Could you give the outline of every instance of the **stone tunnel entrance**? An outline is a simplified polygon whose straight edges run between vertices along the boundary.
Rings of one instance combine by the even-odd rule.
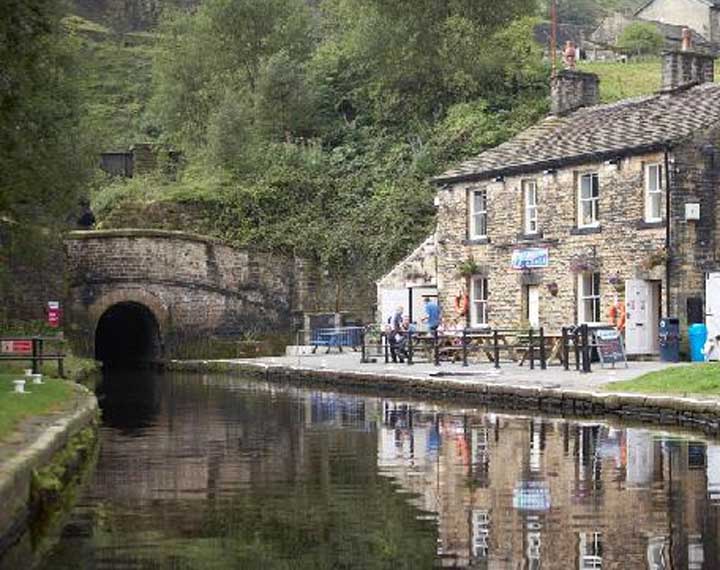
[[[131,366],[159,359],[162,355],[162,346],[159,325],[154,315],[148,308],[141,304],[133,302],[123,302],[114,305],[107,309],[98,322],[95,334],[95,358],[109,366]]]

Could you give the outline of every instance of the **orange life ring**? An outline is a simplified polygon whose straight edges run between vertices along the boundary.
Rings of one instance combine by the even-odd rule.
[[[621,332],[625,330],[626,322],[626,311],[625,304],[619,301],[611,306],[608,312],[609,319],[611,324],[617,328]]]
[[[461,317],[467,315],[469,307],[469,299],[467,294],[460,294],[455,296],[454,300],[455,302],[455,307]]]

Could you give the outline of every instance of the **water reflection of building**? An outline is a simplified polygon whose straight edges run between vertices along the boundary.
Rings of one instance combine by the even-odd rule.
[[[383,473],[397,479],[418,507],[436,514],[439,532],[438,556],[443,567],[501,569],[508,568],[576,568],[583,570],[606,568],[646,568],[657,570],[675,568],[720,568],[718,505],[720,498],[720,445],[661,436],[648,430],[612,428],[602,423],[574,423],[537,418],[488,414],[463,414],[385,403],[382,425],[378,429],[378,461]],[[433,433],[433,453],[428,453],[427,442]]]

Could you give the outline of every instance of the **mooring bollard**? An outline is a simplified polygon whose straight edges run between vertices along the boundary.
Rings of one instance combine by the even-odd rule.
[[[23,394],[27,393],[24,390],[25,384],[25,380],[21,379],[19,380],[15,380],[13,381],[14,387],[14,392],[16,393]]]

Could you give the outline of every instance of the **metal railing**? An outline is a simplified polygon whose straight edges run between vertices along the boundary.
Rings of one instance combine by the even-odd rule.
[[[59,377],[64,378],[65,342],[64,338],[54,337],[18,337],[0,337],[0,361],[27,361],[31,363],[33,373],[39,373],[42,362],[47,361],[57,361]]]
[[[372,362],[371,356],[382,356],[385,362],[398,361],[412,365],[418,362],[430,362],[439,367],[443,360],[460,361],[463,367],[468,367],[470,355],[484,354],[495,368],[500,368],[502,361],[523,364],[527,361],[530,371],[538,367],[543,370],[547,369],[550,358],[549,351],[560,360],[565,370],[570,370],[570,360],[573,355],[575,369],[584,373],[591,372],[592,353],[595,346],[591,332],[587,324],[570,327],[563,327],[561,335],[547,335],[544,326],[537,329],[499,328],[477,329],[466,328],[461,330],[426,333],[411,331],[386,331],[376,332],[373,339],[369,338],[368,329],[362,329],[362,363]],[[548,345],[549,340],[553,342],[552,350]]]

